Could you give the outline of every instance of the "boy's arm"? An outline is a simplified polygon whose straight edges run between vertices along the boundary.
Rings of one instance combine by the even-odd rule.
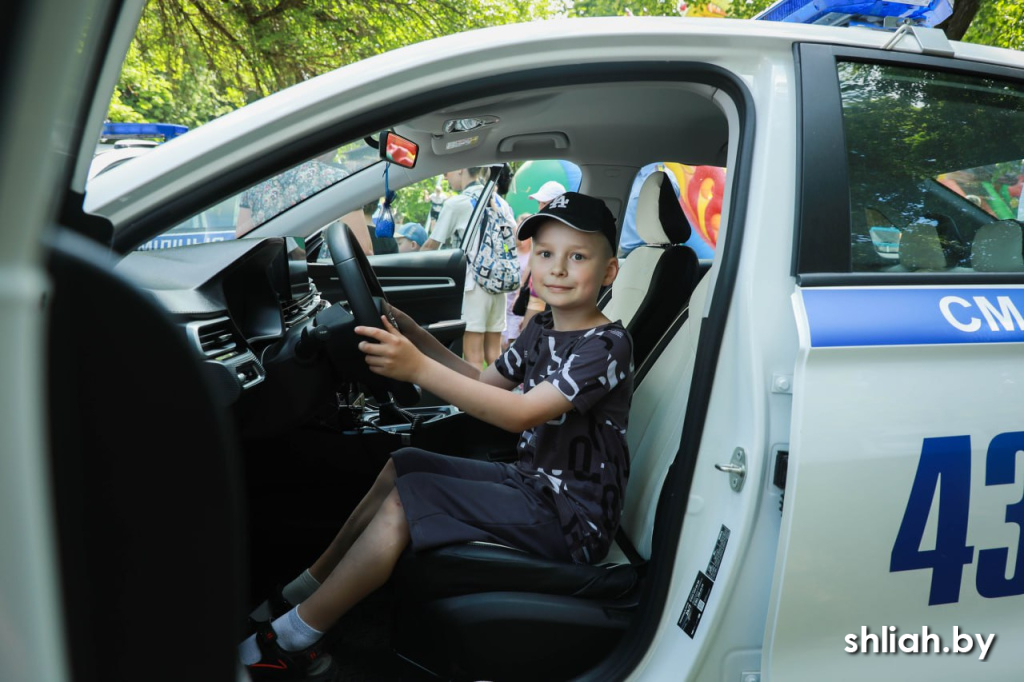
[[[478,380],[460,373],[417,350],[410,340],[404,337],[385,320],[386,329],[358,326],[356,333],[377,341],[362,341],[359,346],[372,372],[391,378],[415,383],[477,418],[511,432],[520,432],[556,418],[572,409],[572,403],[553,386],[545,382],[524,394],[509,392],[511,381],[503,378],[492,365]],[[505,384],[491,384],[501,380]]]
[[[407,314],[392,305],[391,310],[399,325],[401,334],[414,344],[421,353],[454,371],[476,380],[483,380],[479,369],[456,355],[439,341],[431,334],[421,327]]]

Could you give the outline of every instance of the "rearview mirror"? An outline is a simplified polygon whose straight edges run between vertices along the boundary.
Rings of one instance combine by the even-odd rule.
[[[380,134],[379,148],[382,159],[406,168],[414,168],[418,153],[418,144],[391,131],[385,131]]]

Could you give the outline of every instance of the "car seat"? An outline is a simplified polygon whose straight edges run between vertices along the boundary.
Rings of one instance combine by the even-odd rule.
[[[914,223],[904,228],[900,239],[899,254],[900,265],[908,271],[933,271],[947,269],[947,260],[936,227],[927,223]]]
[[[917,221],[904,228],[901,232],[899,246],[899,264],[890,271],[919,271],[926,272],[960,270],[968,265],[969,246],[961,234],[954,220],[945,214],[937,213],[926,213]]]
[[[694,251],[684,244],[690,237],[692,231],[666,172],[656,171],[647,177],[638,196],[636,215],[637,232],[645,243],[635,249],[621,262],[618,277],[599,302],[603,312],[610,320],[620,320],[630,333],[634,343],[634,365],[637,370],[636,383],[640,383],[646,373],[641,371],[664,334],[685,308],[700,276],[700,263]]]
[[[1022,255],[1022,226],[1017,220],[1006,219],[982,225],[976,232],[972,246],[971,257],[971,264],[976,272],[1024,272],[1024,255]]]
[[[550,561],[513,548],[484,543],[451,546],[417,554],[406,551],[395,568],[394,579],[397,599],[392,642],[398,655],[446,679],[529,680],[564,680],[597,665],[622,637],[641,601],[646,564],[654,552],[655,513],[668,470],[677,457],[696,354],[702,311],[710,284],[705,277],[659,339],[659,352],[647,356],[648,379],[635,387],[627,432],[631,463],[620,531],[610,552],[599,565],[577,565]],[[510,657],[507,642],[528,642]]]

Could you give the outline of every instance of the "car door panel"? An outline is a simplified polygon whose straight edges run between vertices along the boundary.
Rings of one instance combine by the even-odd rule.
[[[1006,163],[1018,178],[1024,147],[1020,137],[990,135],[990,129],[1018,130],[1024,119],[1024,73],[980,65],[968,69],[933,57],[831,47],[801,48],[803,148],[797,280],[791,307],[800,338],[792,380],[793,409],[781,531],[765,646],[765,673],[770,680],[959,680],[972,678],[1011,679],[1019,673],[1019,657],[999,643],[1024,637],[1019,613],[1024,603],[1021,536],[1020,385],[1024,380],[1020,359],[1024,340],[1024,264],[1019,249],[978,238],[982,201],[970,202],[971,187],[988,182],[982,170]],[[991,235],[1009,234],[1021,244],[1021,224],[989,215]],[[952,182],[937,211],[934,182]],[[989,125],[964,127],[964,113]],[[873,239],[880,229],[897,236],[897,241]],[[1006,253],[996,261],[990,252],[999,248]],[[832,131],[826,145],[818,131]]]
[[[460,250],[439,250],[370,256],[369,260],[391,304],[408,314],[448,347],[461,338],[466,324],[460,319],[466,270],[464,253]],[[345,300],[334,265],[323,263],[312,263],[309,268],[310,275],[323,297],[333,303]]]

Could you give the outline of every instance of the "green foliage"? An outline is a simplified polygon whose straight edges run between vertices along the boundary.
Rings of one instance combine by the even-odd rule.
[[[271,93],[342,66],[405,45],[474,28],[543,19],[558,15],[578,17],[633,15],[679,16],[679,0],[548,0],[539,3],[526,0],[218,0],[149,0],[109,109],[109,120],[120,122],[172,122],[194,127]],[[1024,3],[1019,0],[984,0],[964,40],[1024,50]],[[733,0],[726,13],[731,18],[750,18],[770,5],[773,0]],[[689,14],[700,14],[709,1],[689,1]]]
[[[420,181],[397,190],[397,197],[394,203],[395,208],[401,212],[406,223],[415,222],[425,226],[430,208],[430,201],[424,197],[433,191],[436,183],[443,180],[443,176],[426,178]]]
[[[706,0],[578,0],[568,12],[570,16],[586,17],[599,16],[620,16],[630,14],[636,16],[680,16],[679,8],[681,3],[688,5],[688,13],[696,15],[705,15],[707,7],[713,3]],[[772,4],[776,0],[732,0],[725,15],[730,18],[750,18]],[[726,4],[727,0],[719,0],[715,4],[721,5]]]
[[[774,0],[733,0],[727,13],[730,18],[749,19],[766,9],[776,1]]]
[[[679,16],[678,8],[679,2],[675,0],[578,0],[568,12],[569,16],[582,17],[621,16],[629,14],[636,16],[646,15],[655,16]]]
[[[964,41],[1007,48],[1017,50],[1024,50],[1024,3],[1020,0],[984,0],[980,5],[978,12],[964,37]]]
[[[353,62],[412,43],[470,29],[550,17],[560,6],[515,0],[239,0],[149,0],[110,107],[111,121],[163,121],[195,126],[276,91]]]

